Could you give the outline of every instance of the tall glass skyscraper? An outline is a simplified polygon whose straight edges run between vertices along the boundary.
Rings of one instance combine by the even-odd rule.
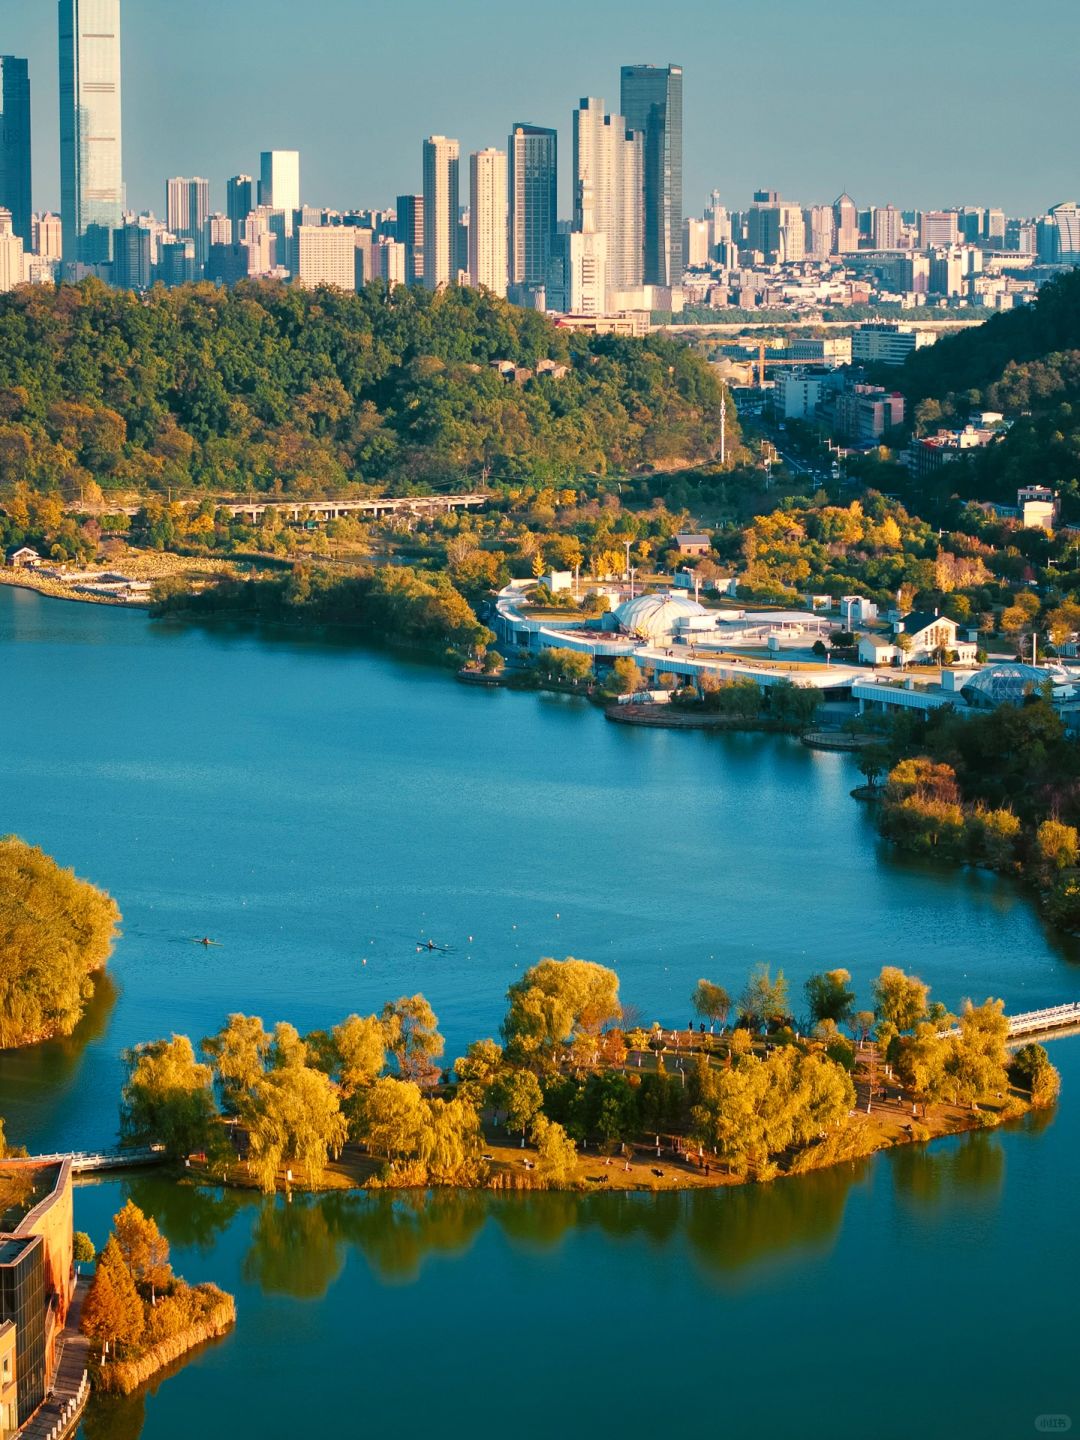
[[[509,248],[510,284],[518,286],[538,286],[546,283],[557,227],[557,130],[523,123],[515,123],[509,139]]]
[[[113,232],[121,226],[125,199],[122,166],[120,0],[59,0],[59,56],[61,187],[64,261],[88,265],[110,263],[112,256]]]
[[[628,129],[643,133],[643,199],[644,283],[664,286],[679,285],[685,265],[683,231],[683,70],[678,66],[630,65],[621,69],[621,111]]]
[[[27,60],[8,56],[0,56],[0,207],[11,211],[14,234],[20,236],[27,252],[32,249],[31,158],[31,131],[30,86]]]

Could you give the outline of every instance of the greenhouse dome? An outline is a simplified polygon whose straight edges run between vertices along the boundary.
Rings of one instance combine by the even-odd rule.
[[[690,599],[658,594],[648,594],[623,603],[614,613],[621,629],[625,632],[651,642],[670,639],[680,620],[684,618],[703,616],[709,613],[704,606]]]
[[[1053,681],[1055,677],[1048,671],[1026,664],[1017,662],[995,664],[983,668],[963,687],[961,693],[968,704],[977,708],[991,709],[1003,704],[1021,704],[1028,695],[1038,693],[1048,680]]]

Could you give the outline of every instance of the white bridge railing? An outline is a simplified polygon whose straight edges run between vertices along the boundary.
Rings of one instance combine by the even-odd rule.
[[[1009,1016],[1009,1035],[1014,1036],[1054,1029],[1063,1028],[1073,1024],[1080,1025],[1080,1001],[1035,1011]]]
[[[73,1174],[78,1174],[162,1163],[167,1159],[164,1149],[156,1147],[146,1147],[135,1149],[91,1152],[62,1152],[32,1157],[35,1161],[44,1164],[52,1164],[70,1160]]]

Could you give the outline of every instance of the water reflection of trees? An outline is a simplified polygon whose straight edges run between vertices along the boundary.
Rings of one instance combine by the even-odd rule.
[[[989,1202],[997,1197],[1003,1185],[1005,1170],[1005,1153],[999,1135],[989,1131],[970,1131],[954,1144],[914,1145],[899,1147],[890,1156],[893,1181],[898,1198],[914,1207],[926,1209],[958,1204],[968,1207],[973,1202]]]

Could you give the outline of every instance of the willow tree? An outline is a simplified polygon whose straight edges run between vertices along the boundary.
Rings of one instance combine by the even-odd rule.
[[[146,1043],[122,1052],[128,1075],[121,1095],[121,1133],[126,1142],[137,1144],[162,1144],[172,1157],[182,1158],[201,1150],[212,1154],[221,1146],[222,1134],[213,1092],[213,1073],[210,1066],[197,1062],[190,1038],[175,1034],[171,1039]]]
[[[577,1036],[598,1033],[604,1024],[619,1019],[622,1013],[618,995],[619,982],[616,973],[596,963],[568,957],[563,962],[547,957],[531,968],[508,989],[509,1010],[502,1027],[509,1050],[524,1058],[537,1058],[550,1061],[558,1047],[571,1044]]]
[[[59,866],[41,850],[11,836],[0,839],[0,1048],[24,1045],[57,1036],[69,1035],[78,1023],[93,992],[93,977],[106,966],[121,917],[115,901],[106,893]]]

